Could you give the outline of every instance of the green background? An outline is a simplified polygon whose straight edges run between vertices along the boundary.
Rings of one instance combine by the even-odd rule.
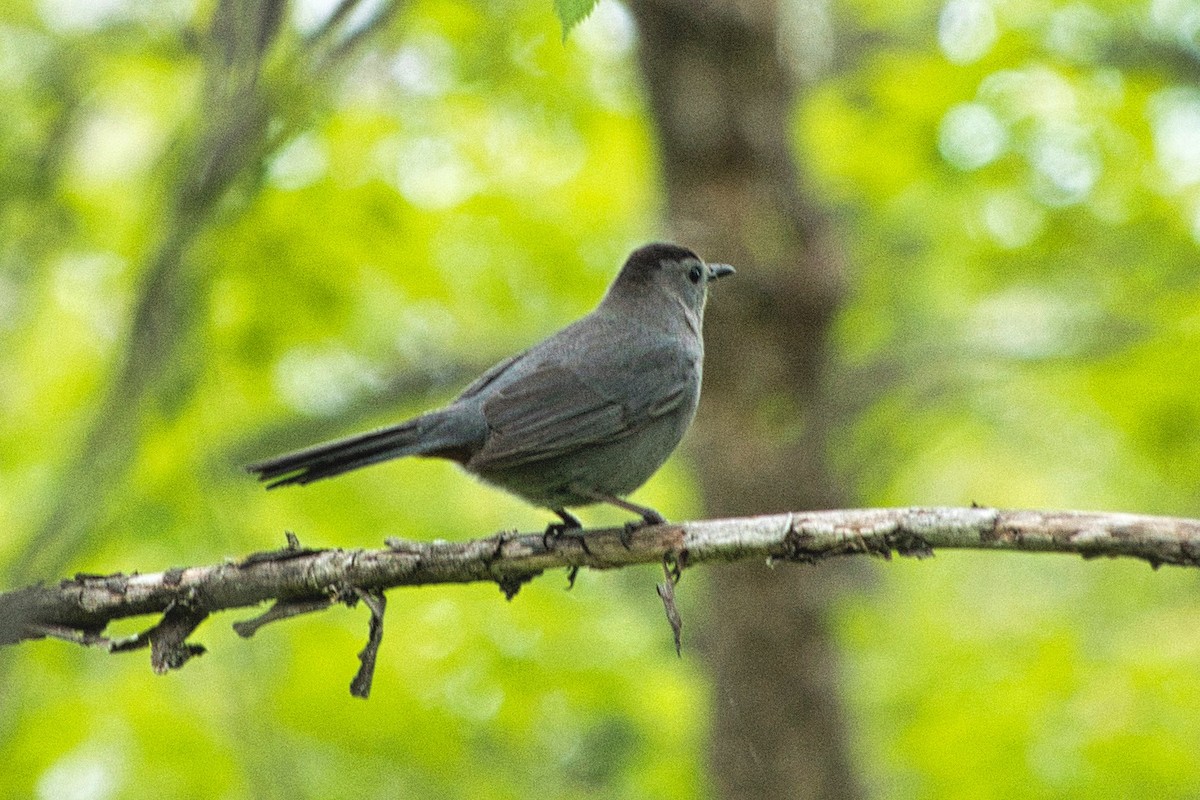
[[[374,547],[386,536],[454,539],[542,527],[550,518],[435,461],[395,462],[301,490],[265,492],[240,470],[246,461],[408,415],[452,396],[471,374],[587,312],[632,246],[666,235],[653,135],[634,60],[636,34],[627,11],[607,0],[564,41],[551,3],[419,1],[407,5],[338,68],[298,75],[289,57],[320,22],[319,4],[299,4],[286,19],[264,80],[271,102],[264,154],[205,206],[177,200],[191,147],[237,106],[205,106],[211,3],[15,1],[0,16],[0,558],[8,587],[76,572],[146,571],[211,562],[281,545],[285,528],[309,546]],[[789,5],[800,85],[794,120],[795,153],[813,195],[832,214],[851,267],[851,297],[838,323],[833,382],[847,409],[832,456],[859,505],[924,504],[1093,509],[1200,516],[1200,38],[1200,5],[1182,0],[1133,3],[952,2]],[[373,694],[365,704],[346,692],[366,631],[367,611],[343,608],[269,627],[245,643],[228,626],[248,614],[218,614],[195,635],[211,652],[166,677],[152,675],[144,653],[116,656],[46,640],[0,651],[0,795],[16,797],[711,797],[703,749],[716,701],[691,635],[704,638],[705,569],[691,571],[680,587],[686,650],[676,659],[650,568],[583,575],[570,593],[564,576],[544,575],[507,604],[493,585],[393,591]],[[1046,556],[941,553],[930,561],[895,560],[837,599],[836,623],[855,762],[876,797],[1193,797],[1200,793],[1200,601],[1189,571]],[[686,446],[635,498],[678,520],[701,513]],[[156,252],[184,240],[183,268],[157,302],[144,307]],[[130,345],[139,308],[161,309],[172,331],[163,354]],[[800,47],[801,34],[824,25],[854,47]],[[600,508],[581,514],[595,525],[624,519]],[[91,434],[105,407],[124,422]]]

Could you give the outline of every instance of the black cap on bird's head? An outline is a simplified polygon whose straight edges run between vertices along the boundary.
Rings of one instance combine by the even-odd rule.
[[[689,249],[672,243],[656,242],[642,246],[633,251],[626,260],[623,270],[642,271],[657,269],[663,261],[680,261],[687,260],[700,261],[699,256]]]
[[[658,286],[685,297],[690,303],[702,309],[707,283],[735,272],[734,268],[726,264],[707,264],[690,249],[670,243],[651,243],[634,250],[627,259],[610,290],[610,294],[627,290],[643,294],[649,286]]]

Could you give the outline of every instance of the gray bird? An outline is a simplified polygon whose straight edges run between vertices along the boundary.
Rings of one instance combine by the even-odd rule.
[[[250,465],[247,469],[271,487],[307,483],[387,460],[410,455],[449,458],[483,480],[557,514],[563,523],[551,525],[547,532],[578,528],[582,525],[566,508],[604,502],[632,511],[651,524],[666,521],[656,510],[623,499],[646,481],[674,451],[693,418],[700,394],[703,356],[702,321],[708,282],[735,272],[728,264],[705,264],[694,252],[674,244],[654,243],[632,252],[601,302],[592,312],[527,350],[490,368],[448,405],[392,426],[323,444]]]

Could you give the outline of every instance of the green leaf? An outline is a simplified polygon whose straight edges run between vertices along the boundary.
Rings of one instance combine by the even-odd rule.
[[[564,42],[571,29],[586,18],[591,12],[596,4],[597,0],[554,0],[555,9],[562,25]]]

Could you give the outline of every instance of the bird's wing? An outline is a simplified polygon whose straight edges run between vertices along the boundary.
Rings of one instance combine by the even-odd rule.
[[[489,368],[462,391],[457,399],[462,400],[468,399],[480,393],[490,385],[515,363],[527,355],[526,351],[507,358]]]
[[[578,368],[550,362],[505,386],[482,405],[489,432],[484,447],[471,458],[470,467],[482,471],[509,468],[565,455],[577,449],[611,442],[633,433],[651,421],[679,407],[692,393],[694,367],[673,347],[661,347],[634,359],[618,347],[608,358],[588,361],[585,376]]]

